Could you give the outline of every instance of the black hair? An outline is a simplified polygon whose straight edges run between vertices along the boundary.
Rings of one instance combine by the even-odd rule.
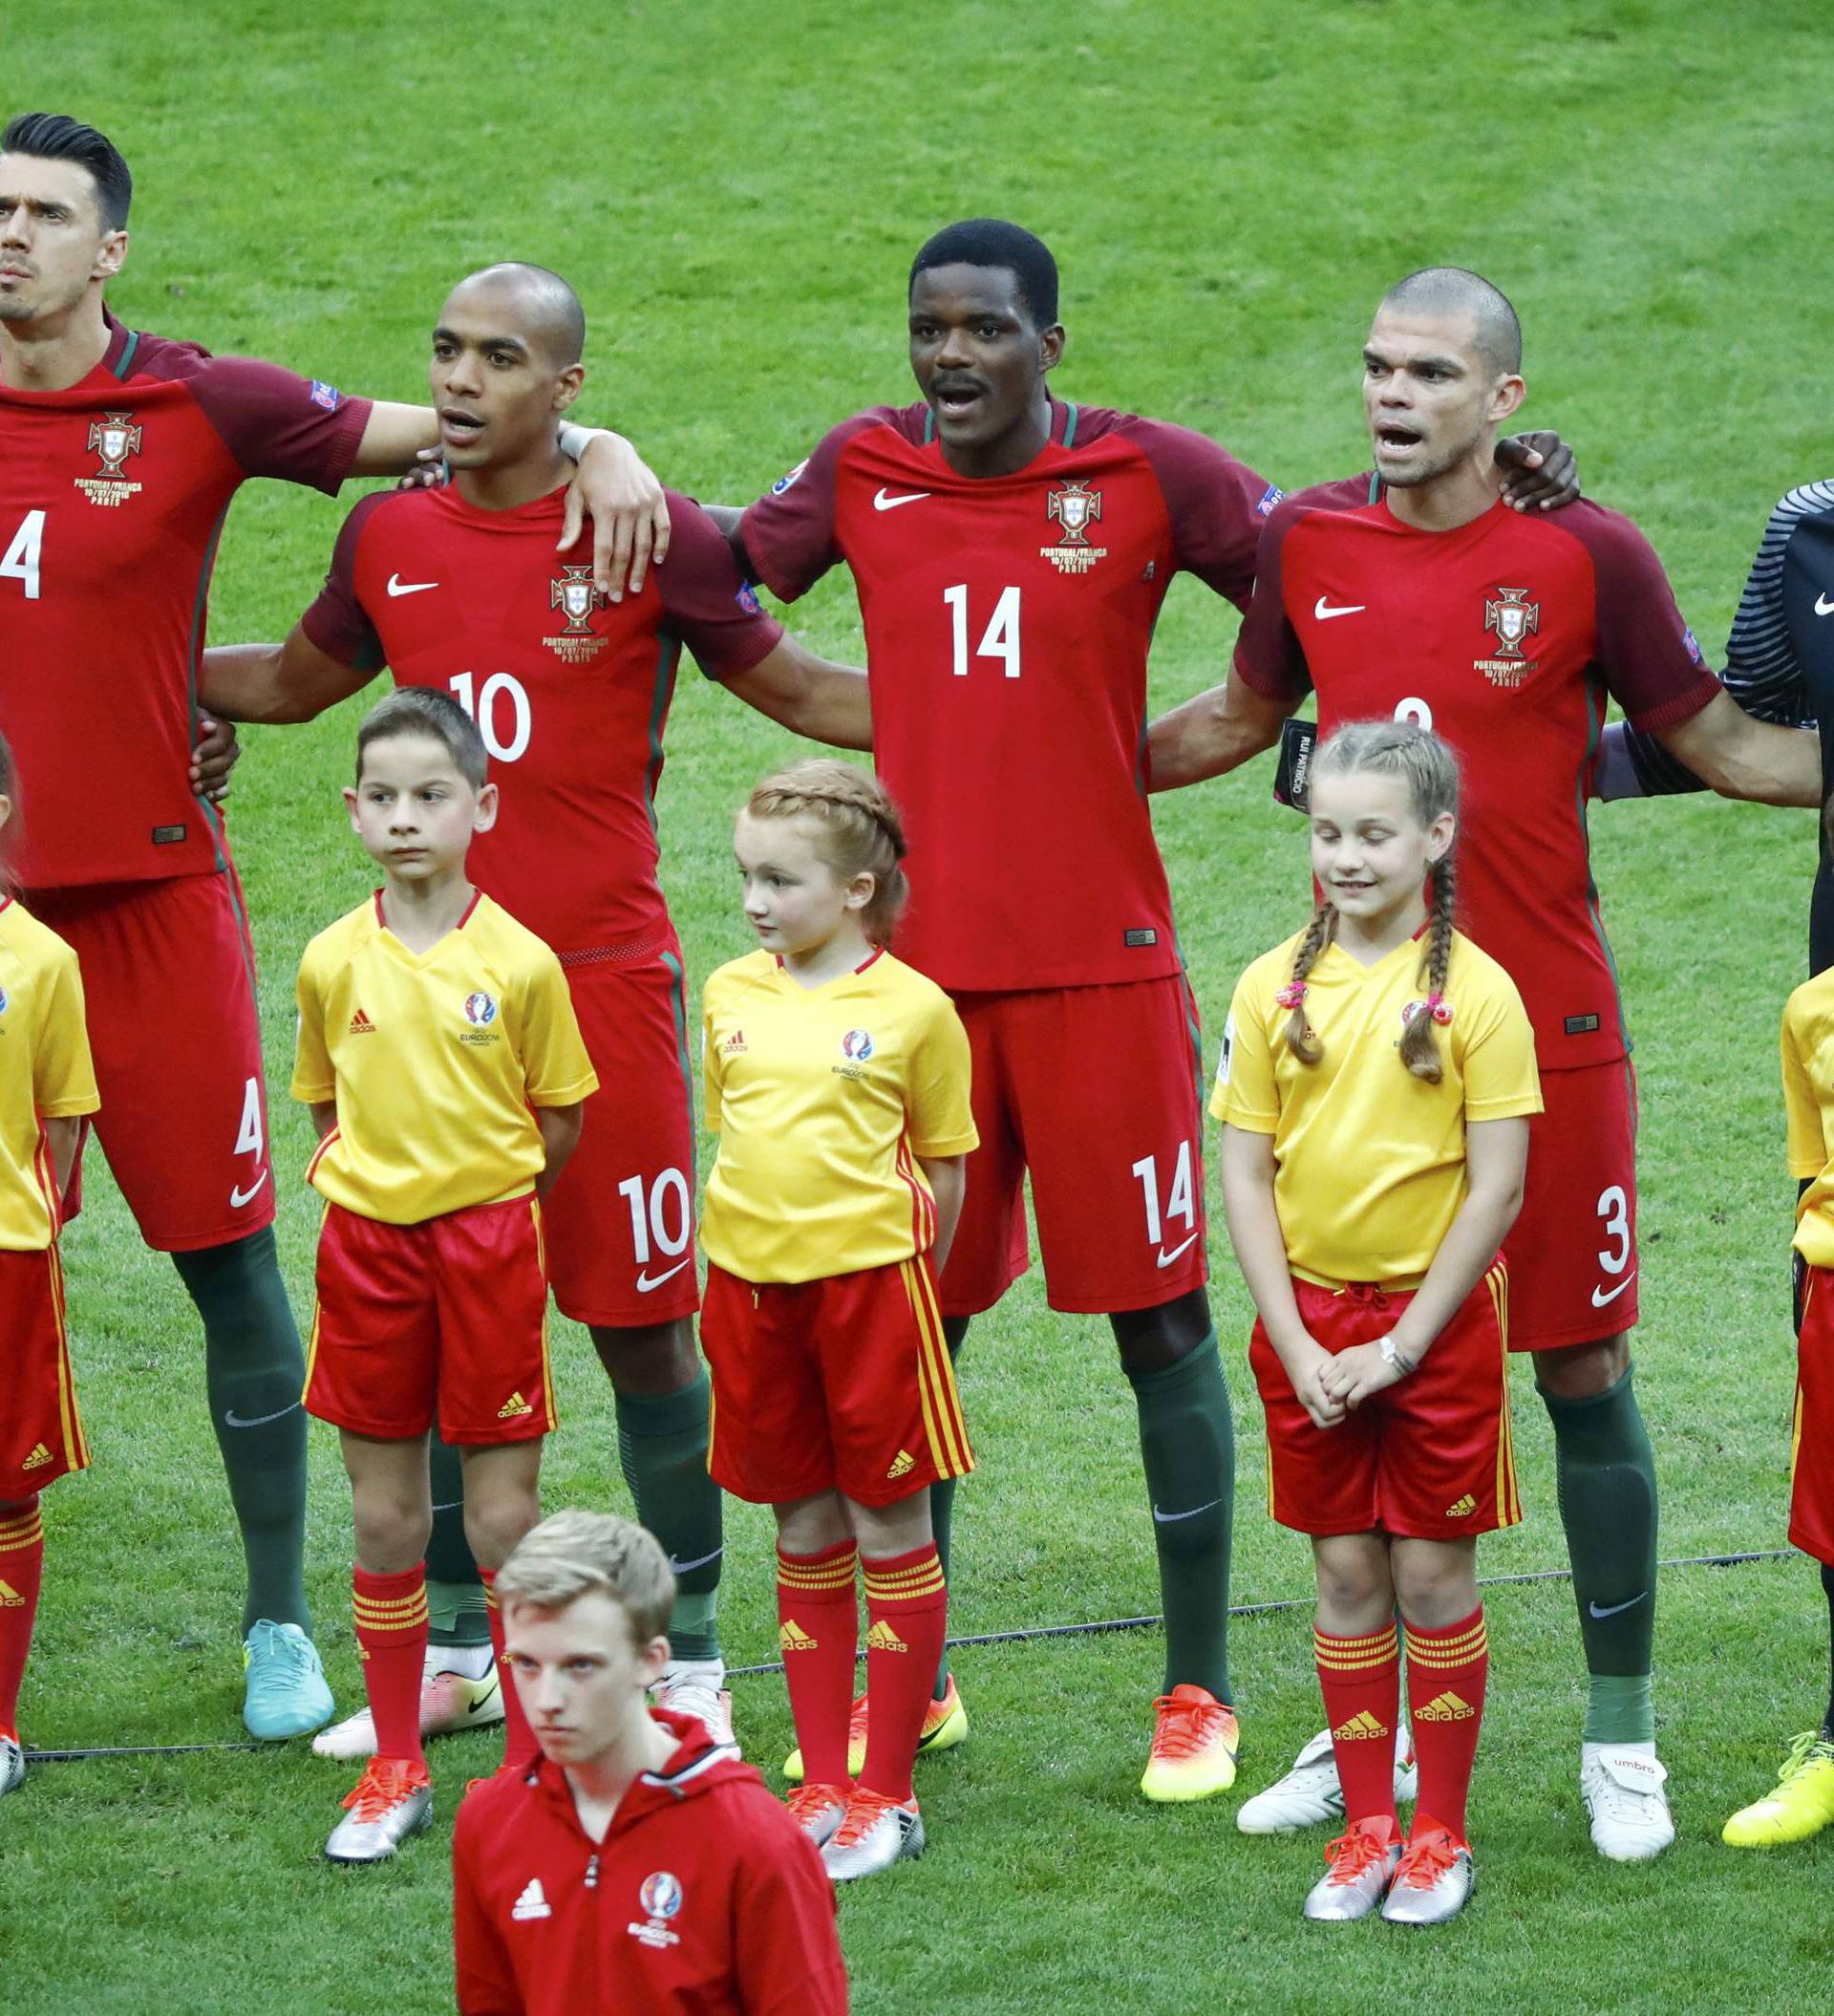
[[[1383,297],[1382,306],[1469,312],[1475,322],[1477,346],[1493,371],[1507,375],[1521,372],[1524,345],[1519,318],[1510,301],[1494,284],[1472,270],[1452,267],[1439,267],[1417,270],[1394,285]]]
[[[913,287],[921,271],[955,264],[1004,268],[1013,273],[1019,299],[1040,331],[1056,323],[1058,314],[1058,279],[1056,264],[1049,248],[1035,235],[1010,222],[983,218],[957,223],[934,234],[917,254],[910,270],[909,287]]]
[[[366,751],[376,741],[418,736],[440,741],[472,789],[480,790],[487,780],[488,759],[480,734],[471,716],[450,696],[426,688],[404,686],[394,691],[372,708],[360,724],[357,735],[356,783],[361,786]]]
[[[37,112],[15,115],[0,136],[0,152],[17,153],[39,159],[73,161],[88,171],[96,185],[98,210],[105,229],[115,231],[126,228],[132,195],[132,176],[123,157],[104,134],[65,115]]]
[[[517,288],[539,335],[544,341],[552,360],[564,369],[581,361],[587,331],[583,307],[572,286],[557,272],[527,262],[504,261],[472,273],[460,286],[480,282],[502,282]]]

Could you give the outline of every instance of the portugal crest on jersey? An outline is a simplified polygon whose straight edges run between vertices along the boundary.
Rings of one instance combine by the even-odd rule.
[[[566,664],[581,663],[601,652],[608,640],[591,631],[591,617],[599,602],[589,565],[566,565],[550,583],[550,610],[560,609],[565,619],[564,631],[558,634],[543,639]]]
[[[1065,573],[1086,573],[1107,550],[1090,544],[1088,526],[1102,517],[1102,493],[1077,481],[1069,481],[1048,491],[1045,503],[1047,519],[1061,525],[1062,533],[1056,544],[1042,547],[1040,552]]]
[[[91,503],[106,507],[117,506],[142,487],[123,474],[127,459],[140,450],[143,431],[129,413],[105,413],[100,418],[90,421],[86,447],[100,458],[100,466],[94,475],[73,479]]]
[[[1474,669],[1483,671],[1497,686],[1518,687],[1538,662],[1525,658],[1525,640],[1540,629],[1540,603],[1529,601],[1529,589],[1499,587],[1495,598],[1486,597],[1484,604],[1484,629],[1497,636],[1498,648],[1495,656],[1474,660]]]

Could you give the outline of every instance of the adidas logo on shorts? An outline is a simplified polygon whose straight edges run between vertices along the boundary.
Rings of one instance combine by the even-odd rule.
[[[51,1453],[45,1445],[41,1442],[35,1445],[21,1466],[23,1470],[31,1470],[44,1466],[52,1461]]]
[[[865,1645],[870,1650],[902,1653],[907,1652],[908,1646],[896,1633],[886,1620],[882,1619],[871,1626],[866,1635]]]
[[[552,1914],[539,1877],[532,1877],[521,1893],[512,1908],[511,1917],[514,1921],[524,1921],[550,1918]]]
[[[499,1410],[498,1416],[499,1420],[508,1420],[529,1415],[534,1411],[532,1405],[518,1391],[513,1393]]]
[[[815,1651],[818,1647],[818,1641],[804,1632],[793,1619],[785,1619],[780,1626],[778,1634],[779,1649],[786,1653],[793,1651]]]
[[[1365,1740],[1387,1737],[1392,1733],[1372,1711],[1362,1710],[1331,1731],[1334,1741]]]
[[[901,1448],[885,1473],[888,1480],[895,1480],[908,1473],[915,1466],[915,1458],[907,1451]]]
[[[375,1026],[359,1006],[352,1017],[349,1026],[349,1034],[355,1035],[374,1032]]]
[[[1467,1493],[1446,1508],[1445,1516],[1449,1518],[1456,1518],[1467,1516],[1476,1510],[1476,1500],[1472,1494]]]
[[[1475,1709],[1455,1693],[1448,1690],[1413,1711],[1416,1721],[1447,1722],[1469,1719],[1476,1713]]]

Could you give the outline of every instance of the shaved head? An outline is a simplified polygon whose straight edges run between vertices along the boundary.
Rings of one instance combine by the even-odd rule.
[[[459,283],[449,299],[455,302],[474,294],[486,296],[512,314],[515,332],[533,349],[538,347],[557,369],[565,369],[581,361],[586,337],[584,309],[569,283],[547,268],[521,262],[503,262],[480,270]]]
[[[1412,272],[1387,291],[1379,308],[1431,314],[1467,314],[1473,319],[1476,347],[1492,372],[1514,375],[1521,371],[1522,340],[1520,324],[1512,305],[1500,290],[1474,271],[1453,267],[1439,267]]]

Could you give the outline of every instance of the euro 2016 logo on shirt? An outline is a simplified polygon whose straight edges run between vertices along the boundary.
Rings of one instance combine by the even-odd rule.
[[[652,1873],[644,1879],[639,1890],[640,1908],[648,1915],[643,1920],[629,1920],[626,1932],[650,1947],[664,1948],[679,1943],[680,1936],[670,1928],[670,1922],[681,1910],[684,1900],[683,1885],[672,1873],[663,1870]]]
[[[851,1029],[842,1037],[841,1045],[842,1053],[850,1062],[863,1062],[871,1058],[874,1053],[874,1043],[870,1033],[863,1029]]]
[[[336,412],[342,402],[342,395],[338,389],[324,381],[313,380],[309,382],[309,395],[311,402],[330,412]]]
[[[94,476],[74,478],[74,483],[93,504],[106,507],[117,506],[143,487],[123,475],[126,459],[141,450],[143,430],[129,413],[110,412],[89,424],[86,447],[100,457],[100,467]]]
[[[1045,502],[1047,519],[1062,525],[1062,534],[1057,544],[1041,547],[1039,551],[1064,573],[1080,574],[1088,572],[1108,549],[1090,544],[1087,527],[1103,517],[1102,492],[1074,480],[1049,490]]]
[[[1538,661],[1526,658],[1524,641],[1540,630],[1541,604],[1529,601],[1530,589],[1499,587],[1494,597],[1485,597],[1483,628],[1499,639],[1496,656],[1474,659],[1474,669],[1482,671],[1496,687],[1518,688],[1537,667]]]
[[[467,996],[464,1002],[464,1012],[468,1020],[476,1026],[486,1026],[495,1020],[498,1011],[498,1005],[495,999],[485,992],[476,991]]]
[[[791,468],[771,486],[771,496],[780,496],[796,483],[808,466],[808,459],[804,458]]]

